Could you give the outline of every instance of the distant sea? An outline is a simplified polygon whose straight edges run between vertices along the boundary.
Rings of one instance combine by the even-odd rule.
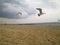
[[[5,25],[60,25],[60,22],[49,22],[47,23],[29,23],[17,24],[2,24]]]

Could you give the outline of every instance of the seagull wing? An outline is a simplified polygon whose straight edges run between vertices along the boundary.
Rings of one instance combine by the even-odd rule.
[[[42,14],[42,9],[38,10],[40,11],[40,14]]]
[[[39,10],[40,14],[42,13],[42,9],[41,8],[37,8],[35,9]]]
[[[22,14],[23,13],[19,12],[16,14],[19,15],[19,14],[22,15]]]

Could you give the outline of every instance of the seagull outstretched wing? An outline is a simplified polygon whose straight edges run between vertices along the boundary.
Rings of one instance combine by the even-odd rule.
[[[18,12],[17,15],[22,15],[22,12]]]
[[[42,9],[41,8],[37,8],[38,11],[39,9],[40,15],[42,13]]]

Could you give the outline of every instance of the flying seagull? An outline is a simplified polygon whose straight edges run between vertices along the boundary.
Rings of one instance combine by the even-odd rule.
[[[17,15],[22,15],[22,12],[18,12]]]
[[[35,9],[39,10],[40,13],[37,15],[39,16],[43,14],[46,14],[44,13],[43,13],[41,8],[37,8]]]

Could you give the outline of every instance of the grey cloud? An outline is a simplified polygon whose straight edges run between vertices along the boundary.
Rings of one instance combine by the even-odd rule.
[[[51,8],[58,8],[58,5],[57,7],[58,4],[56,4],[55,0],[52,1],[48,0],[42,0],[44,7]]]
[[[16,4],[16,6],[15,7],[19,6],[23,8],[26,7],[28,5],[24,4],[25,1],[24,0],[0,0],[0,17],[2,17],[2,18],[24,18],[24,17],[19,17],[19,16],[16,16],[16,12],[11,12],[11,13],[9,11],[7,12],[7,11],[4,12],[3,9],[8,7],[7,7],[3,5],[4,3]],[[25,17],[26,18],[26,17]]]
[[[6,8],[8,8],[2,4],[7,3],[9,3],[13,5],[14,3],[15,5],[15,7],[21,7],[24,11],[28,13],[28,15],[31,15],[36,13],[36,9],[32,8],[29,8],[29,5],[25,3],[25,0],[0,0],[0,17],[7,18],[22,18],[22,17],[16,16],[16,12],[10,12],[8,11],[4,12],[3,9]],[[49,8],[57,8],[57,6],[56,2],[53,1],[53,2],[49,0],[36,0],[37,2],[41,1],[43,3],[38,7]],[[44,6],[41,6],[42,5]],[[26,18],[27,17],[25,17],[25,18]],[[24,18],[24,17],[23,17],[23,18]]]

